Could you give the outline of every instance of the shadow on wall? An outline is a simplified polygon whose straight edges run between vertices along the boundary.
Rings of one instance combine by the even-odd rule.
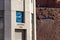
[[[37,3],[36,7],[47,7],[56,8],[60,8],[60,1],[54,0],[36,0],[36,5]]]

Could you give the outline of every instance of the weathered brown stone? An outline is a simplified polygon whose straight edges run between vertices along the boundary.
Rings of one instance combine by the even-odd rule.
[[[43,8],[39,7],[41,8],[37,8],[37,18],[36,16],[37,22],[36,20],[37,24],[36,22],[37,25],[37,29],[36,27],[37,31],[36,29],[37,33],[37,40],[60,40],[60,8]],[[52,18],[54,19],[41,19],[43,18],[47,18],[48,16]]]
[[[54,8],[59,7],[60,7],[60,1],[57,2],[57,0],[36,0],[36,4],[38,5],[35,6],[40,7],[53,7],[51,8],[56,7]]]

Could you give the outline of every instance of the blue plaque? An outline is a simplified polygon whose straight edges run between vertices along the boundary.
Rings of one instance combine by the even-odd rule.
[[[23,12],[17,11],[16,14],[16,22],[22,23],[23,21]]]

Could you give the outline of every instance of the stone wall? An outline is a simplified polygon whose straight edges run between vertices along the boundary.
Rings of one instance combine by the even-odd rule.
[[[60,7],[60,1],[54,0],[36,0],[36,4],[38,5],[35,6],[40,7],[53,7],[57,8]]]
[[[60,40],[60,8],[37,8],[37,15],[36,13],[37,17],[36,16],[37,22],[36,20],[37,23],[37,40]]]

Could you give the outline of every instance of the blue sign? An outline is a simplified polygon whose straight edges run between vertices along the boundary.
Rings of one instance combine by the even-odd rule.
[[[22,23],[23,21],[23,12],[17,11],[16,14],[16,22]]]

